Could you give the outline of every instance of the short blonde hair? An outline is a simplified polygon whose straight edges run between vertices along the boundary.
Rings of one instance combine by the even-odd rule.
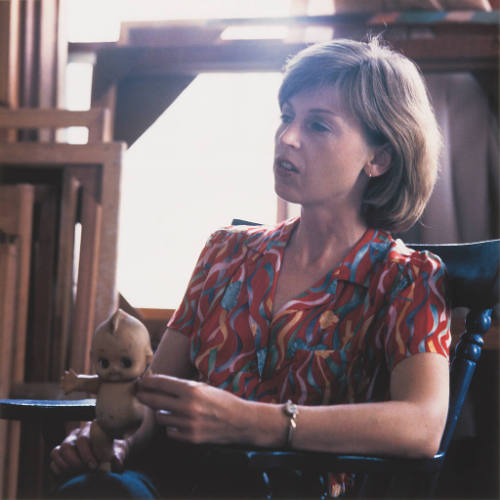
[[[361,211],[368,226],[393,231],[402,231],[411,227],[420,217],[430,196],[437,177],[438,161],[441,143],[441,136],[421,73],[413,62],[401,54],[381,44],[378,38],[365,42],[341,39],[313,45],[299,52],[287,62],[283,81],[279,91],[280,106],[298,92],[318,87],[331,86],[338,91],[346,103],[348,109],[359,121],[367,141],[374,146],[388,144],[391,148],[391,167],[381,176],[370,178],[363,196]]]

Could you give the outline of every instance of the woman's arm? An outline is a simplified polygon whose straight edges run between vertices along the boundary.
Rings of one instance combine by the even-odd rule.
[[[447,359],[440,355],[429,353],[415,355],[400,362],[393,370],[391,376],[391,401],[386,402],[331,406],[323,413],[319,407],[301,407],[301,413],[297,419],[297,427],[293,442],[296,448],[340,452],[379,454],[393,454],[416,457],[426,457],[434,455],[438,449],[446,421],[448,406],[449,380],[449,368]]]
[[[193,375],[193,368],[189,356],[190,339],[185,335],[171,328],[167,328],[155,353],[152,364],[152,373],[161,373],[181,378],[191,378]]]
[[[351,404],[325,406],[300,406],[297,425],[292,441],[293,448],[310,450],[367,454],[395,454],[407,456],[431,456],[437,451],[446,420],[448,403],[448,360],[443,356],[424,352],[402,361],[394,368],[391,377],[391,402]],[[288,418],[283,414],[282,405],[246,401],[222,390],[200,383],[167,376],[158,375],[142,380],[139,387],[138,398],[156,411],[156,422],[166,426],[169,437],[190,442],[241,443],[259,446],[283,447],[286,441]]]

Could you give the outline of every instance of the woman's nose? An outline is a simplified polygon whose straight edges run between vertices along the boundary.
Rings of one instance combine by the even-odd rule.
[[[279,141],[286,145],[296,148],[300,148],[300,132],[299,128],[297,124],[292,122],[292,123],[285,124],[280,132],[279,137]]]

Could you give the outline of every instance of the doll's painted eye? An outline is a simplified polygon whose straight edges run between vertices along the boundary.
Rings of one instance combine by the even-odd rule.
[[[130,368],[132,365],[132,361],[131,359],[127,357],[123,357],[122,359],[121,357],[121,364],[123,368]]]
[[[105,369],[107,369],[109,366],[109,360],[105,358],[99,358],[98,363],[100,368]]]

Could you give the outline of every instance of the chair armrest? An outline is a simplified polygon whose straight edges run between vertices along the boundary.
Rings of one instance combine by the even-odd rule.
[[[374,472],[392,470],[398,472],[433,472],[439,469],[444,458],[444,453],[440,453],[431,458],[412,458],[352,455],[321,452],[266,449],[251,448],[239,446],[215,445],[200,445],[200,452],[208,457],[221,463],[237,462],[244,463],[247,467],[257,470],[291,469],[332,472]],[[95,399],[67,400],[0,399],[0,418],[27,421],[72,421],[81,421],[92,420],[95,416]]]
[[[65,400],[13,399],[0,399],[0,419],[19,420],[29,422],[34,422],[47,421],[51,420],[60,422],[65,421],[85,421],[92,420],[95,416],[95,399]]]
[[[65,428],[65,422],[76,421],[89,421],[94,419],[95,415],[95,399],[66,400],[62,399],[29,399],[13,398],[11,399],[0,399],[0,419],[16,420],[33,425],[37,425],[42,433],[47,449],[52,449],[64,439],[66,433]]]
[[[206,454],[212,459],[225,463],[232,463],[237,462],[244,463],[249,468],[262,471],[276,469],[333,472],[350,472],[361,473],[390,471],[396,473],[431,473],[439,470],[444,459],[445,453],[439,453],[431,458],[414,458],[352,455],[321,452],[266,449],[251,449],[243,447],[223,445],[204,445]]]
[[[439,468],[444,458],[444,453],[440,453],[431,458],[412,458],[352,455],[321,452],[250,448],[239,446],[217,445],[203,445],[199,447],[202,452],[224,461],[229,460],[243,461],[251,468],[261,470],[267,470],[279,468],[294,469],[353,472],[363,472],[385,470],[389,467],[394,470],[433,471]],[[79,421],[92,420],[95,416],[95,399],[67,400],[0,399],[0,418],[27,421],[53,420],[66,421],[74,420]]]
[[[444,460],[444,452],[427,459],[417,459],[392,457],[348,455],[319,452],[251,448],[239,446],[205,444],[207,445],[198,445],[198,456],[207,463],[215,464],[222,468],[232,465],[239,464],[246,468],[258,471],[269,471],[277,469],[310,471],[322,473],[331,472],[343,472],[360,474],[363,491],[378,492],[381,484],[384,490],[394,486],[394,477],[410,478],[424,489],[427,483],[422,479],[426,476],[433,476],[438,472]],[[68,400],[0,399],[0,418],[20,420],[24,422],[37,422],[42,426],[48,450],[60,443],[64,436],[60,433],[64,430],[63,421],[87,421],[95,418],[95,399]],[[409,483],[404,479],[405,489]]]

